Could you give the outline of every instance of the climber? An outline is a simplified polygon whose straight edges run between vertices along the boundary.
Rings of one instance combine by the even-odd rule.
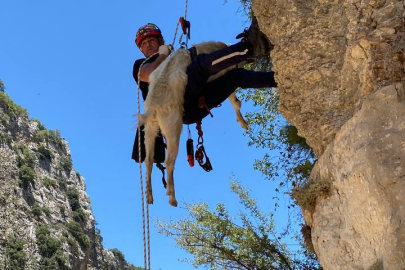
[[[251,71],[241,68],[236,68],[229,71],[224,75],[210,82],[206,82],[210,76],[229,67],[251,58],[268,57],[270,50],[270,46],[264,34],[260,32],[257,24],[257,20],[253,18],[251,26],[235,38],[243,38],[240,42],[209,54],[201,54],[197,55],[193,47],[189,49],[192,60],[186,71],[188,78],[184,99],[184,105],[183,124],[191,124],[200,121],[209,114],[207,108],[214,108],[218,106],[231,94],[239,87],[244,88],[252,88],[277,87],[274,77],[274,72],[257,72]],[[170,45],[164,45],[164,39],[160,30],[155,24],[149,23],[139,28],[137,32],[135,42],[138,47],[146,58],[158,52],[158,54],[150,58],[147,63],[144,63],[139,73],[139,69],[145,58],[136,60],[133,67],[133,77],[140,87],[144,101],[148,95],[149,76],[168,56],[171,51]],[[161,135],[156,138],[155,153],[155,163],[164,162],[164,145],[162,136]],[[136,142],[134,145],[132,158],[137,160],[138,147]],[[205,106],[201,106],[201,101],[200,97],[204,97]],[[138,83],[138,71],[140,80]]]

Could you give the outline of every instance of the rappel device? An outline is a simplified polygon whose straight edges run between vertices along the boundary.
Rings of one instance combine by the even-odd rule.
[[[210,160],[206,153],[205,149],[203,145],[203,132],[201,126],[202,125],[201,121],[197,123],[196,128],[198,132],[199,137],[198,138],[197,149],[194,154],[193,142],[190,131],[189,132],[189,138],[187,141],[187,154],[188,160],[190,167],[194,167],[194,161],[193,156],[198,163],[206,172],[213,170]]]

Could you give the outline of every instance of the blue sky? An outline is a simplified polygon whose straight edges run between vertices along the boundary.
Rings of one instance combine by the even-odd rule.
[[[3,0],[0,5],[0,77],[6,86],[6,92],[16,103],[27,109],[31,118],[37,118],[49,129],[59,129],[70,145],[74,167],[85,178],[95,217],[107,248],[117,248],[122,251],[129,262],[143,267],[142,216],[138,165],[130,159],[135,132],[131,128],[136,124],[133,115],[137,110],[137,87],[132,77],[132,66],[134,61],[142,56],[134,43],[135,31],[146,22],[154,22],[161,28],[168,43],[172,42],[177,21],[180,16],[184,16],[185,1],[147,1],[63,0],[57,1]],[[274,183],[264,180],[260,173],[253,170],[254,159],[262,156],[262,150],[247,146],[248,138],[244,137],[229,102],[225,102],[221,108],[213,110],[214,118],[206,118],[203,122],[205,147],[215,170],[207,173],[197,166],[190,168],[186,160],[186,150],[187,128],[184,126],[175,172],[175,187],[178,201],[189,203],[205,201],[213,208],[217,202],[225,203],[234,214],[238,211],[237,198],[229,191],[230,179],[232,175],[248,188],[265,211],[273,209]],[[212,40],[235,43],[235,36],[249,25],[237,1],[209,0],[199,1],[189,0],[187,17],[191,22],[191,43]],[[194,269],[191,265],[178,261],[189,256],[176,246],[173,239],[157,234],[157,229],[151,226],[151,256],[153,269]],[[150,206],[151,219],[176,219],[187,214],[185,209],[170,207],[161,182],[160,171],[153,169],[153,185],[155,204]],[[279,226],[284,225],[287,219],[280,208],[276,216]],[[195,142],[197,138],[194,124],[191,128]],[[244,112],[252,108],[245,104]]]

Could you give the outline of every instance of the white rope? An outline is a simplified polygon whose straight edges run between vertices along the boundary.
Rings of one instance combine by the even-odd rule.
[[[146,227],[145,224],[145,206],[144,199],[145,201],[146,191],[144,194],[143,183],[142,171],[141,152],[141,129],[139,123],[137,128],[138,132],[138,159],[139,163],[140,181],[141,192],[142,210],[143,231],[144,253],[144,270],[151,269],[150,256],[150,240],[149,211],[149,207],[146,203]],[[147,61],[158,53],[155,53],[144,60],[140,67],[137,75],[138,81],[137,101],[138,111],[138,116],[140,113],[140,80],[139,76],[142,67]]]
[[[171,45],[172,45],[172,48],[174,48],[174,46],[177,34],[178,28],[180,21],[180,19],[177,23],[174,36],[173,41]],[[188,19],[187,18],[188,1],[189,0],[186,0],[185,3],[185,13],[184,20]],[[182,38],[184,34],[183,32],[179,39],[179,44],[181,44]],[[188,36],[186,39],[186,45],[188,41]]]
[[[147,244],[146,243],[146,239],[145,234],[146,236],[145,227],[145,213],[143,183],[142,173],[141,154],[141,129],[139,123],[137,128],[138,132],[138,159],[139,163],[140,181],[141,192],[142,208],[142,213],[143,229],[143,233],[144,253],[144,269],[147,270],[147,265],[148,259],[146,255]],[[138,75],[138,92],[137,97],[138,101],[137,103],[138,109],[138,116],[140,113],[140,99],[139,95],[140,91],[139,82],[139,72]]]

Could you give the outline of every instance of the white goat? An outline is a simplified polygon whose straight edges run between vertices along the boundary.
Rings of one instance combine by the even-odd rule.
[[[151,181],[151,174],[152,170],[155,139],[160,129],[166,140],[167,150],[165,159],[165,163],[167,170],[167,193],[170,205],[177,206],[175,195],[173,175],[175,161],[178,154],[179,142],[182,129],[182,123],[184,96],[187,80],[186,68],[191,62],[190,52],[185,49],[178,49],[171,57],[166,59],[150,76],[150,82],[148,94],[144,104],[145,113],[139,116],[139,125],[145,124],[145,140],[146,156],[145,160],[146,168],[146,183],[147,203],[152,204],[153,200]],[[226,47],[225,43],[209,41],[201,43],[193,46],[197,48],[197,54],[204,53],[209,53]],[[228,97],[237,115],[237,120],[243,128],[247,129],[247,124],[240,112],[241,103],[234,93]],[[226,70],[209,79],[210,81],[224,74]]]

